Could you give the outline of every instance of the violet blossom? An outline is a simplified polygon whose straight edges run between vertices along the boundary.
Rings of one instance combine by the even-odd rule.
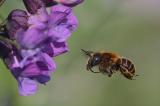
[[[51,78],[51,73],[55,72],[56,66],[54,61],[52,58],[68,51],[67,40],[71,36],[72,32],[76,30],[78,23],[76,16],[73,13],[72,8],[84,0],[38,0],[40,1],[34,0],[23,0],[28,12],[18,9],[12,11],[9,15],[6,23],[4,27],[4,31],[2,31],[6,33],[6,38],[5,38],[17,43],[16,44],[5,41],[0,41],[0,49],[4,49],[4,52],[0,53],[0,56],[17,81],[18,82],[19,92],[21,95],[26,96],[34,94],[38,89],[38,84],[46,84]],[[46,7],[50,7],[50,12],[46,11]]]

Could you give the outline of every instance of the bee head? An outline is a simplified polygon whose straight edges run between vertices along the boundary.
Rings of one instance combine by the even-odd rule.
[[[102,59],[100,58],[102,58],[100,53],[95,53],[91,51],[87,51],[83,49],[81,49],[86,55],[90,57],[88,63],[88,65],[92,67],[98,65],[101,61]]]

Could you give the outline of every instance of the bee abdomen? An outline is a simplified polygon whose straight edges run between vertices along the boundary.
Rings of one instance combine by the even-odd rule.
[[[118,64],[122,67],[126,68],[128,72],[129,72],[134,75],[135,73],[135,68],[133,63],[128,59],[124,58],[120,58],[118,61]]]

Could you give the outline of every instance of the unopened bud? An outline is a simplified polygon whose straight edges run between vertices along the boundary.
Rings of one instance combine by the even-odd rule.
[[[58,4],[58,2],[54,0],[42,0],[46,7],[50,7]]]
[[[44,5],[43,1],[39,0],[23,0],[24,3],[26,8],[27,9],[29,13],[33,14],[37,13],[38,9],[39,9],[44,6]]]
[[[69,7],[73,7],[83,2],[85,0],[54,0],[64,5]]]
[[[5,30],[8,34],[10,39],[14,40],[15,38],[16,32],[20,29],[25,29],[23,30],[27,29],[28,25],[27,23],[28,19],[27,13],[26,12],[22,10],[16,9],[17,10],[13,10],[9,15],[7,19],[7,24],[6,22]]]

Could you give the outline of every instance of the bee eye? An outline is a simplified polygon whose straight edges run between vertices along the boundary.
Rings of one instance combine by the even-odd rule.
[[[93,66],[98,65],[101,61],[101,60],[100,56],[96,56],[92,58],[94,59],[93,60],[91,64]]]

